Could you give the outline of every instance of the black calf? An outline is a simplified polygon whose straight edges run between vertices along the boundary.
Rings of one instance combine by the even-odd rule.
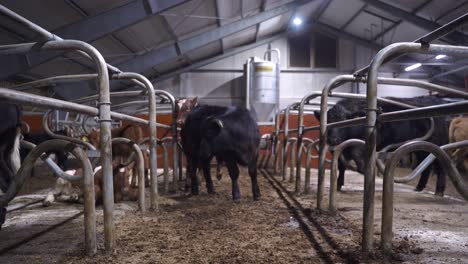
[[[234,200],[240,199],[240,193],[237,180],[239,175],[239,171],[238,164],[248,167],[248,171],[252,182],[252,190],[255,201],[260,197],[260,193],[257,181],[257,175],[256,164],[260,137],[257,124],[248,110],[235,107],[225,107],[202,105],[196,107],[192,112],[188,114],[181,132],[182,144],[188,163],[187,168],[189,176],[191,180],[191,194],[198,194],[198,181],[196,175],[197,165],[201,165],[205,178],[208,193],[214,193],[214,189],[210,174],[210,163],[212,158],[216,157],[218,161],[223,160],[227,167],[232,181],[232,195]]]

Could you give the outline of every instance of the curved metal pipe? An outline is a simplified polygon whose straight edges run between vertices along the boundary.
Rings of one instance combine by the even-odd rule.
[[[176,101],[173,95],[168,92],[164,90],[156,90],[155,93],[158,96],[162,97],[166,97],[169,101],[171,105],[172,117],[172,125],[171,123],[173,157],[173,170],[174,180],[177,184],[176,177],[178,173],[181,180],[182,178],[182,153],[178,147],[178,135],[177,120]]]
[[[25,127],[25,131],[22,130],[23,134],[29,134],[31,130],[30,126],[27,122],[23,121],[21,121],[22,127],[24,126]]]
[[[40,156],[40,157],[48,166],[53,172],[56,175],[68,181],[76,181],[82,179],[82,177],[77,175],[71,175],[65,172],[50,158],[44,153],[43,152]],[[21,139],[20,143],[20,147],[22,148],[26,148],[31,150],[35,148],[37,146],[36,145],[30,142]]]
[[[373,216],[375,181],[373,175],[376,157],[376,134],[375,125],[376,127],[377,114],[375,110],[377,107],[377,94],[378,72],[380,67],[387,59],[392,58],[396,55],[400,55],[410,53],[435,54],[441,54],[468,57],[468,47],[441,45],[433,44],[429,45],[418,43],[394,43],[379,51],[373,59],[370,65],[368,73],[367,86],[366,140],[366,148],[365,157],[367,161],[365,168],[364,201],[363,242],[363,251],[366,255],[370,253],[373,248],[373,243],[372,239],[373,233]]]
[[[295,137],[289,137],[288,140],[286,148],[286,153],[288,153],[289,159],[289,182],[292,183],[295,178],[295,173],[294,173],[296,157],[294,149],[296,146],[297,142],[297,138]]]
[[[286,180],[286,171],[287,155],[286,151],[288,138],[289,128],[289,113],[291,109],[299,105],[299,103],[292,103],[283,111],[285,111],[284,118],[284,131],[282,143],[282,176],[283,180]]]
[[[24,161],[15,177],[13,179],[5,195],[0,196],[0,207],[6,207],[9,202],[15,197],[21,188],[26,178],[30,176],[36,160],[45,152],[61,150],[59,151],[67,150],[81,162],[81,167],[83,170],[83,176],[84,208],[85,245],[86,254],[91,255],[97,253],[96,234],[95,201],[94,186],[94,179],[91,164],[84,151],[74,144],[64,140],[55,139],[44,142],[33,148]]]
[[[279,149],[280,151],[279,144],[279,140],[280,120],[280,111],[277,111],[279,112],[275,114],[275,130],[273,134],[272,142],[273,146],[272,145],[274,158],[273,165],[274,174],[278,172],[277,165],[279,154]]]
[[[437,158],[448,175],[459,194],[466,200],[468,200],[468,186],[467,182],[463,180],[455,166],[446,152],[436,145],[428,142],[410,142],[397,149],[391,159],[387,161],[383,185],[382,210],[381,242],[381,246],[384,252],[390,252],[392,248],[393,226],[393,201],[394,181],[393,177],[395,169],[401,157],[402,156],[415,151],[424,151],[429,152]]]
[[[164,184],[164,190],[166,194],[169,193],[169,169],[168,150],[165,143],[170,142],[172,143],[172,137],[165,137],[160,140],[158,140],[158,145],[162,147],[163,151],[164,174],[164,180],[163,178]],[[176,177],[173,177],[173,180],[176,180]]]
[[[115,144],[129,144],[131,145],[133,149],[133,153],[136,155],[137,159],[138,181],[138,203],[140,211],[143,213],[146,211],[145,198],[145,190],[144,167],[144,160],[142,152],[140,148],[137,143],[131,141],[130,139],[121,137],[117,137],[112,139],[112,143]]]
[[[394,177],[394,181],[398,183],[407,183],[413,180],[418,177],[421,173],[431,165],[436,158],[433,154],[430,154],[413,170],[411,174],[405,177]],[[442,150],[447,151],[458,148],[468,146],[468,140],[464,140],[466,141],[461,141],[448,144],[445,145],[440,147]]]
[[[65,140],[81,145],[87,148],[87,149],[96,150],[96,149],[93,145],[88,142],[85,142],[79,139],[67,136],[61,135],[56,134],[50,130],[48,122],[48,120],[50,113],[54,110],[47,110],[43,116],[43,123],[42,121],[43,128],[47,135],[48,135],[53,138]]]
[[[337,177],[338,161],[344,149],[353,146],[364,146],[365,144],[363,140],[357,139],[350,139],[341,143],[334,148],[330,175],[330,182],[329,205],[329,210],[333,212],[337,211],[336,210],[336,203],[337,183]]]
[[[156,147],[157,149],[156,134],[156,104],[155,91],[153,86],[151,82],[144,76],[140,74],[134,73],[123,72],[116,74],[112,75],[112,79],[128,79],[135,80],[138,85],[144,89],[145,89],[148,95],[149,114],[148,118],[150,138],[150,177],[151,181],[150,192],[150,210],[158,210],[158,192],[157,169],[157,154]]]
[[[301,150],[297,153],[296,160],[299,164],[300,163],[302,162],[303,152],[304,152],[305,144],[303,143],[307,143],[309,145],[313,143],[313,140],[306,138],[305,137],[298,148]],[[295,188],[295,193],[298,194],[300,193],[301,179],[301,172],[297,170],[301,170],[301,166],[300,165],[298,169],[296,166]],[[295,144],[299,144],[297,140]],[[290,150],[293,151],[295,150]]]
[[[316,147],[319,142],[319,140],[316,140],[309,144],[306,149],[306,160],[305,175],[304,190],[304,194],[310,194],[310,177],[311,163],[311,159],[315,157],[312,156],[312,149],[316,150],[318,152],[317,148]]]

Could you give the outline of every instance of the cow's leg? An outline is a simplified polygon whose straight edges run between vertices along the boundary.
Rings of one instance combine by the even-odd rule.
[[[434,166],[434,172],[437,176],[436,186],[435,195],[442,196],[444,196],[444,194],[446,183],[446,175],[440,163],[441,162],[435,161]]]
[[[261,196],[261,195],[257,180],[257,164],[256,166],[257,161],[257,157],[251,161],[248,167],[248,172],[251,179],[252,189],[253,198],[254,200],[258,200]]]
[[[197,173],[198,161],[197,159],[192,159],[189,166],[187,166],[188,171],[188,175],[190,179],[191,193],[193,195],[198,195],[199,193],[198,179],[196,173]]]
[[[206,185],[207,191],[210,194],[214,194],[215,192],[213,184],[211,177],[211,173],[210,169],[211,165],[211,159],[203,159],[202,162],[201,167],[202,165],[203,174],[205,178]]]
[[[237,164],[235,160],[229,159],[227,160],[225,160],[226,165],[228,169],[229,173],[232,183],[232,194],[233,200],[239,200],[240,198],[240,192],[238,184],[239,169]]]
[[[218,159],[217,157],[216,161],[217,159],[216,174],[217,180],[221,180],[222,178],[221,170],[221,166],[223,162],[222,159]]]
[[[433,166],[430,166],[424,170],[421,174],[419,181],[415,189],[415,191],[419,191],[418,192],[422,191],[426,187],[429,177],[431,173],[432,169]],[[427,155],[427,154],[419,152],[417,153],[416,154],[417,161],[418,165]]]
[[[342,158],[339,158],[338,163],[338,170],[339,172],[337,182],[337,190],[340,191],[341,191],[343,184],[344,186],[344,182],[346,166],[345,160],[344,162]]]

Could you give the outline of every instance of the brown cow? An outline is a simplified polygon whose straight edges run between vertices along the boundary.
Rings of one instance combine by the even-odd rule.
[[[82,203],[83,201],[82,180],[71,182],[61,178],[57,178],[55,186],[53,190],[49,191],[43,202],[43,206],[48,206],[56,199],[62,202],[75,202]],[[126,199],[133,201],[137,200],[137,195],[138,189],[130,187],[128,181],[130,169],[120,164],[114,163],[113,166],[113,180],[114,202],[118,203]],[[96,205],[102,204],[103,200],[103,179],[102,168],[98,167],[95,171],[94,176],[94,188]],[[68,170],[67,173],[74,175],[82,175],[82,169]]]
[[[137,125],[132,124],[128,124],[128,125],[117,128],[111,130],[111,138],[121,137],[130,139],[132,142],[139,143],[143,138],[143,132],[141,127]],[[120,163],[124,163],[130,156],[133,151],[132,147],[128,144],[112,144],[112,153],[114,161],[116,161]],[[100,140],[100,135],[99,130],[94,130],[87,136],[91,144],[97,148],[99,148]],[[143,155],[145,162],[145,178],[148,178],[147,172],[149,168],[149,164],[147,154],[144,150]],[[136,187],[136,178],[132,172],[129,177],[133,178],[132,179],[132,187]],[[135,162],[132,162],[128,168],[131,169],[135,166]]]
[[[141,126],[130,124],[125,126],[117,128],[111,130],[111,137],[113,138],[120,137],[127,138],[136,143],[140,142],[143,138],[143,134]],[[131,147],[127,144],[113,144],[112,150],[112,154],[114,159],[118,157],[123,158],[128,158],[133,151]],[[100,142],[100,134],[99,130],[93,130],[88,136],[90,143],[97,148],[99,148]]]
[[[457,142],[465,140],[468,140],[468,117],[459,117],[453,119],[450,124],[449,131],[449,143]],[[464,148],[459,148],[452,152],[452,156],[457,166],[461,171],[466,173],[468,170],[468,148],[466,147]]]

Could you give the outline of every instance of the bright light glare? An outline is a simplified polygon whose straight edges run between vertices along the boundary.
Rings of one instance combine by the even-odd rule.
[[[293,24],[297,26],[301,25],[302,23],[302,19],[298,17],[295,17],[293,20]]]
[[[421,63],[417,63],[415,64],[414,64],[405,68],[405,71],[409,71],[413,70],[422,66],[422,65]]]
[[[434,58],[437,60],[442,59],[446,57],[446,55],[442,54],[438,55]]]

